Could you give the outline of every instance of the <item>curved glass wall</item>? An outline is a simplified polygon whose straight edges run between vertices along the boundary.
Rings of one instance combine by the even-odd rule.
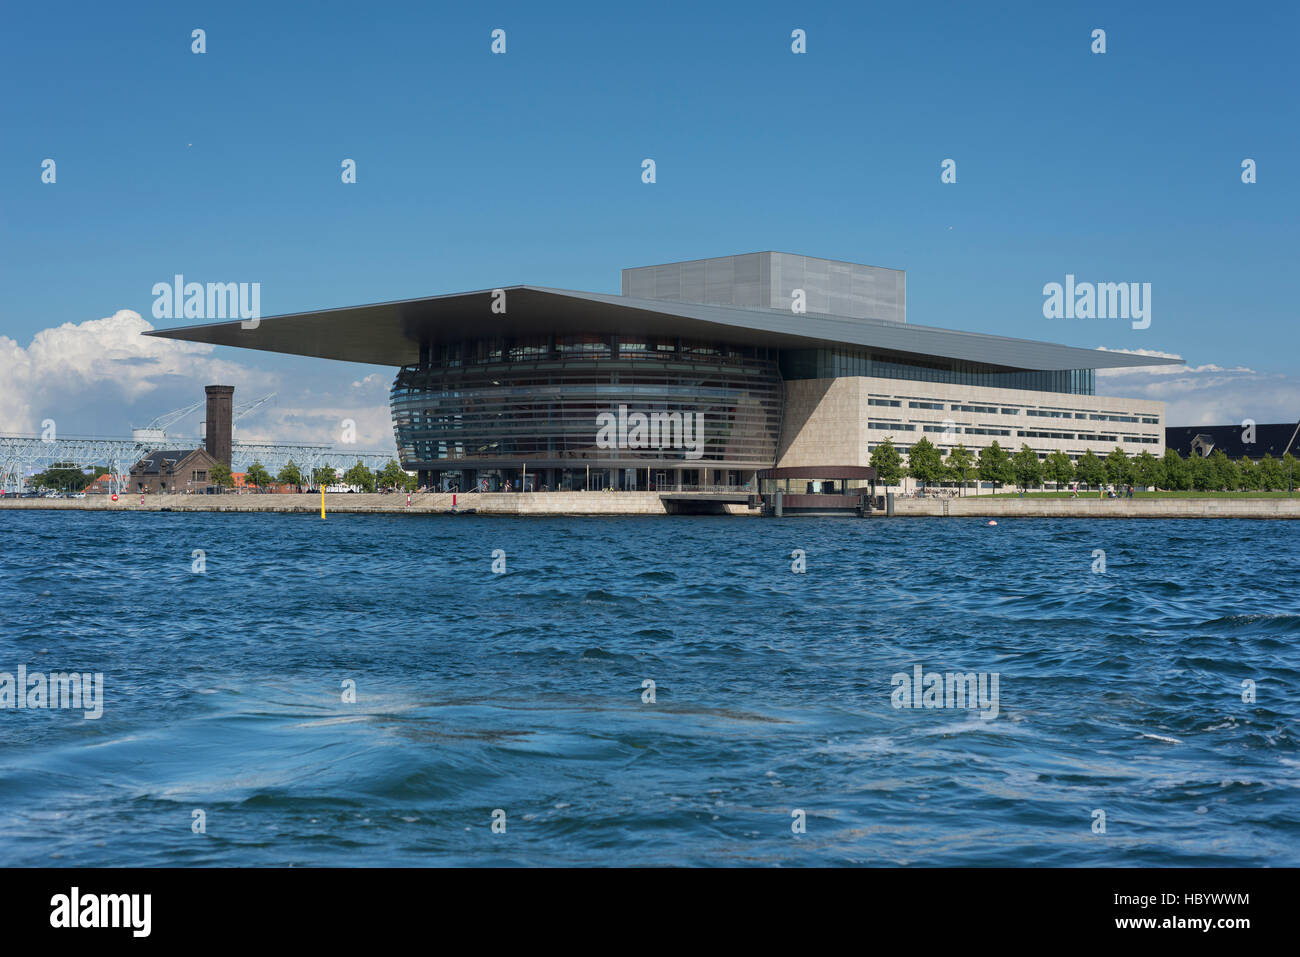
[[[677,477],[707,469],[749,472],[773,465],[780,426],[782,387],[774,349],[640,336],[590,335],[531,338],[497,338],[432,344],[421,349],[421,363],[400,369],[390,392],[397,445],[403,468],[441,475],[458,471],[502,469],[519,482],[519,470],[641,469],[640,483],[654,484],[654,469],[673,469]]]

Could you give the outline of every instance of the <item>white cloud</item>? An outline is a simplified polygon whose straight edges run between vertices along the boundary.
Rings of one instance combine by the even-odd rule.
[[[1129,369],[1098,369],[1098,394],[1166,401],[1166,424],[1171,426],[1229,424],[1249,418],[1259,423],[1291,423],[1300,418],[1300,381],[1285,374],[1265,374],[1246,367],[1225,367],[1210,363],[1198,366],[1168,365]],[[1105,350],[1152,356],[1179,357],[1147,350]]]
[[[40,433],[43,419],[53,419],[60,434],[128,437],[132,425],[144,425],[159,414],[203,400],[204,385],[216,383],[235,385],[237,406],[273,391],[277,397],[240,421],[236,427],[239,441],[338,445],[342,419],[357,421],[357,450],[393,450],[387,378],[378,372],[352,382],[340,379],[339,389],[321,389],[320,383],[330,383],[329,363],[308,364],[293,373],[273,373],[214,355],[215,346],[144,336],[155,327],[133,310],[119,310],[109,317],[41,330],[25,348],[10,337],[0,336],[0,432],[27,434]],[[201,409],[178,421],[169,431],[178,435],[197,436]]]
[[[1149,375],[1180,375],[1189,372],[1197,373],[1208,372],[1253,373],[1254,370],[1244,367],[1223,367],[1213,364],[1207,364],[1193,367],[1185,364],[1179,365],[1163,365],[1143,367],[1140,371]],[[1098,351],[1164,358],[1182,359],[1180,355],[1150,350],[1109,349],[1105,347],[1099,347]],[[1135,370],[1122,368],[1097,369],[1098,378],[1133,374]]]

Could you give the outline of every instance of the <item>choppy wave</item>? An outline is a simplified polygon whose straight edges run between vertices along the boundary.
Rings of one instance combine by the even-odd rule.
[[[54,710],[0,710],[0,856],[17,865],[736,864],[1183,865],[1300,864],[1300,652],[1300,554],[1290,522],[1010,520],[997,528],[946,520],[533,519],[343,516],[326,523],[299,515],[26,513],[0,511],[0,670],[103,672],[104,716]],[[898,675],[910,682],[919,664],[924,675],[998,674],[997,716],[985,721],[970,707],[895,707]],[[492,574],[493,550],[506,550],[508,573]],[[191,550],[205,550],[206,573],[191,572]],[[792,549],[805,550],[806,573],[791,571]],[[1094,549],[1106,552],[1106,573],[1093,574]],[[805,811],[806,833],[791,831],[794,810]],[[506,833],[491,830],[495,809],[506,812]],[[193,833],[194,810],[204,811],[207,833]],[[1106,833],[1094,833],[1095,811],[1106,812]]]

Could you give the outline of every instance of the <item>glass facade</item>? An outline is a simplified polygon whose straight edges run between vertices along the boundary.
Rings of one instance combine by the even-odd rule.
[[[832,494],[853,495],[865,492],[874,492],[875,484],[874,480],[859,478],[835,478],[831,479],[811,478],[759,478],[760,493],[767,495],[780,491],[787,494]]]
[[[649,488],[675,485],[726,486],[750,481],[753,472],[775,465],[783,408],[783,380],[863,376],[1086,395],[1095,394],[1093,369],[1051,371],[1018,370],[942,358],[909,356],[864,349],[805,349],[797,350],[644,334],[581,333],[482,336],[421,344],[418,362],[399,369],[390,395],[398,454],[404,468],[419,472],[424,485],[462,488]],[[904,404],[897,396],[870,396],[871,428],[915,433],[915,424],[885,421]],[[951,409],[1017,415],[1021,409],[953,405]],[[1009,436],[1007,429],[967,428],[968,433]],[[908,407],[942,409],[943,403],[908,400]]]
[[[1019,370],[939,357],[912,357],[869,350],[844,349],[784,350],[780,357],[781,374],[787,379],[814,379],[859,376],[912,380],[984,387],[1016,389],[1082,395],[1095,395],[1095,371],[1091,369],[1051,370]]]
[[[527,338],[487,338],[422,346],[420,363],[399,369],[390,394],[397,445],[403,468],[438,473],[470,469],[583,469],[587,468],[755,470],[772,466],[780,427],[782,390],[775,349],[632,335],[589,334]],[[612,429],[598,445],[603,413],[618,415],[620,407],[653,421],[646,432]]]

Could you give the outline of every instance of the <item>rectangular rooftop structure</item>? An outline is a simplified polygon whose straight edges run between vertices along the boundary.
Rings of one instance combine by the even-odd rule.
[[[622,269],[622,296],[699,304],[768,309],[791,315],[796,290],[803,290],[805,312],[844,318],[906,322],[906,273],[899,270],[772,251]]]

